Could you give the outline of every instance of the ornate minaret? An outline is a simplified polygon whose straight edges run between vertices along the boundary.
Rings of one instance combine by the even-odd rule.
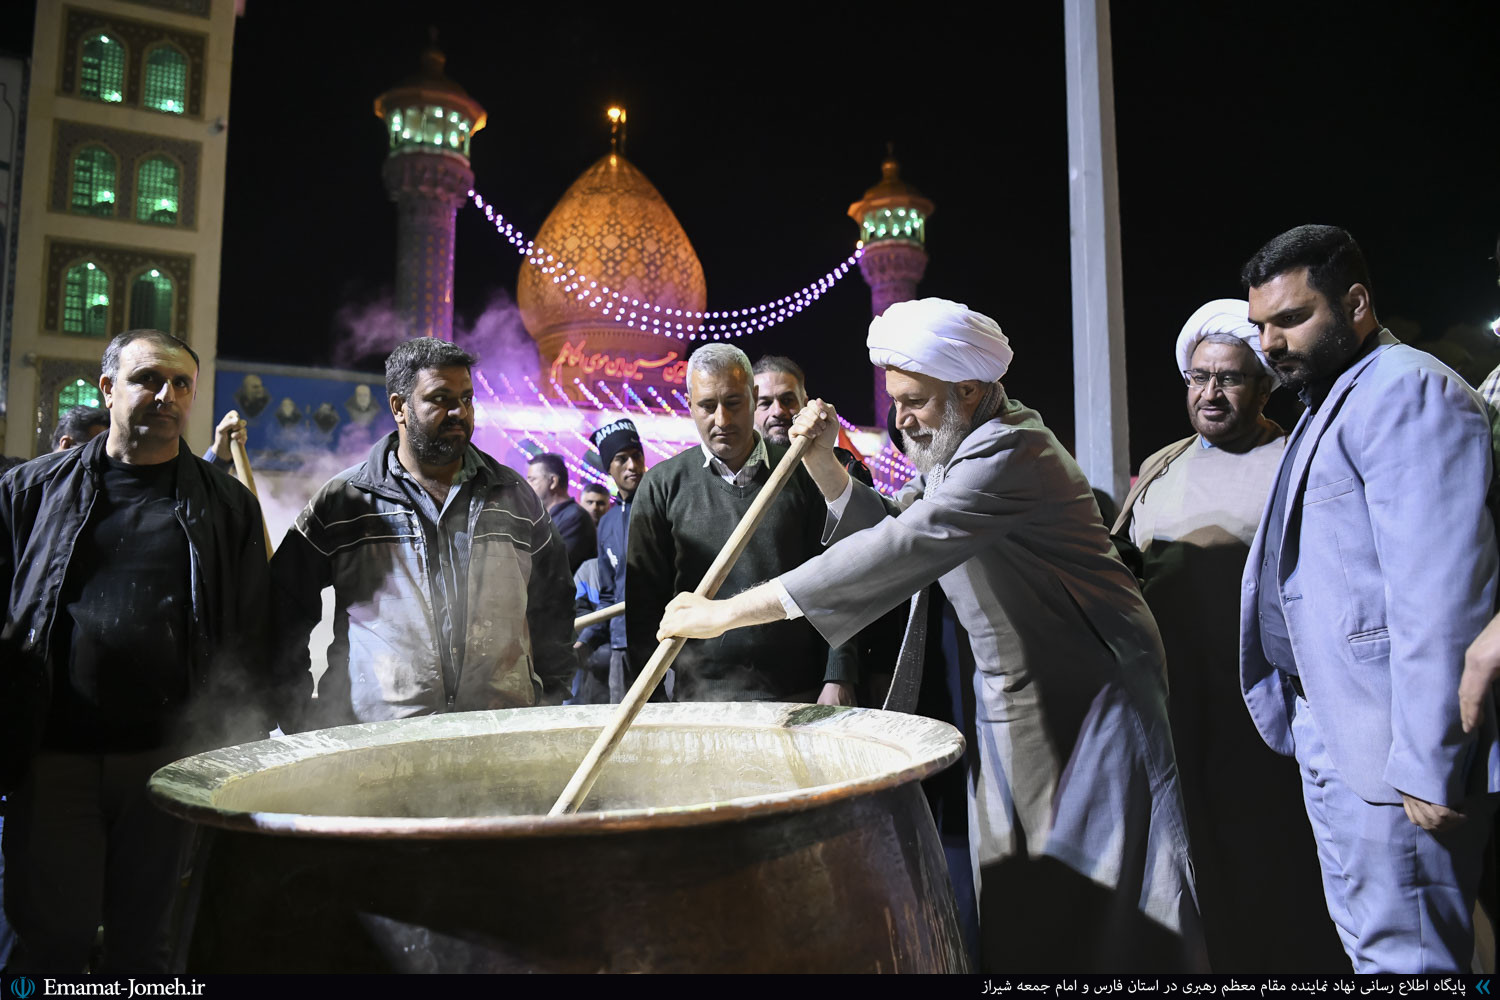
[[[917,285],[924,273],[927,262],[925,247],[926,219],[934,212],[934,204],[901,180],[892,147],[888,143],[888,154],[882,165],[882,180],[864,193],[863,198],[849,207],[848,214],[859,225],[864,252],[860,262],[860,270],[871,291],[873,315],[880,316],[891,303],[917,298]],[[874,374],[874,425],[883,426],[890,402],[884,386],[884,373],[877,370]]]
[[[453,315],[454,220],[474,181],[468,157],[470,138],[486,124],[486,111],[444,73],[445,55],[437,48],[435,30],[431,44],[422,52],[420,73],[376,98],[374,112],[385,121],[391,147],[382,172],[387,191],[398,208],[396,307],[412,336],[433,336],[451,340]]]

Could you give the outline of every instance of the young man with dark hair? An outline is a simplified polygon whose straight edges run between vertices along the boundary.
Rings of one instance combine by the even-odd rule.
[[[532,457],[528,464],[526,479],[558,529],[567,551],[570,571],[576,571],[583,562],[595,555],[596,533],[593,520],[571,496],[568,490],[568,476],[565,463],[561,456],[553,453],[542,453]]]
[[[807,402],[805,377],[802,369],[793,359],[777,355],[768,355],[757,360],[752,369],[755,388],[755,428],[767,439],[779,445],[790,445],[789,431],[796,415]]]
[[[171,935],[168,920],[191,830],[146,801],[146,782],[152,771],[184,755],[266,736],[280,713],[270,697],[279,687],[267,671],[267,568],[260,509],[247,489],[194,456],[181,437],[197,392],[198,358],[184,342],[157,330],[131,330],[114,337],[105,351],[99,385],[109,416],[109,430],[78,447],[42,456],[0,478],[0,577],[11,581],[0,651],[0,788],[10,793],[4,835],[6,912],[21,941],[12,968],[79,972],[87,964],[99,925],[105,927],[100,972],[168,971]]]
[[[767,441],[784,446],[790,446],[789,431],[796,416],[807,403],[808,397],[803,369],[793,360],[787,356],[767,355],[757,360],[752,367],[755,391],[755,428]],[[842,447],[835,447],[835,455],[850,473],[867,486],[874,482],[868,469],[854,453]]]
[[[595,525],[596,531],[600,522],[612,505],[611,495],[607,487],[598,483],[588,483],[581,492],[579,504],[583,508]]]
[[[1302,226],[1274,238],[1244,265],[1250,318],[1277,379],[1300,394],[1307,409],[1290,435],[1245,569],[1241,595],[1241,685],[1245,701],[1265,743],[1299,762],[1304,799],[1318,845],[1328,909],[1357,972],[1455,972],[1468,969],[1473,947],[1472,913],[1500,774],[1493,699],[1486,693],[1482,728],[1468,735],[1461,724],[1458,689],[1466,648],[1494,610],[1497,569],[1494,525],[1484,505],[1493,467],[1485,404],[1463,379],[1427,353],[1400,344],[1376,319],[1364,257],[1348,232],[1331,226]]]
[[[470,356],[448,341],[422,337],[397,346],[385,363],[389,405],[398,429],[375,443],[364,462],[332,478],[308,503],[278,548],[271,568],[281,656],[302,684],[301,699],[317,713],[302,729],[454,711],[519,707],[562,701],[575,668],[571,630],[573,586],[561,540],[531,489],[518,474],[472,446],[474,411]],[[308,635],[321,618],[321,590],[334,587],[334,639],[315,702],[305,701],[310,689]]]
[[[65,451],[86,443],[94,437],[108,430],[110,424],[109,411],[102,407],[80,406],[73,406],[61,416],[52,436],[51,443],[53,451]]]

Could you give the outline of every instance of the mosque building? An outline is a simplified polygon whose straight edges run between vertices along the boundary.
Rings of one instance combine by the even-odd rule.
[[[106,338],[128,327],[155,326],[182,335],[200,353],[212,403],[195,409],[189,440],[206,441],[216,416],[232,406],[250,421],[250,450],[258,466],[272,473],[299,469],[303,449],[346,452],[383,428],[379,380],[368,373],[218,359],[216,311],[223,205],[224,129],[235,6],[231,0],[140,1],[130,15],[81,3],[41,5],[29,89],[26,176],[50,184],[48,199],[28,199],[11,223],[19,230],[6,345],[5,453],[25,456],[43,451],[58,414],[72,404],[97,402],[97,357]],[[476,204],[517,250],[516,306],[540,361],[535,373],[500,368],[478,372],[482,407],[479,443],[513,466],[541,449],[567,457],[576,487],[606,478],[587,464],[587,431],[612,415],[629,414],[660,449],[657,460],[697,441],[686,411],[686,358],[701,341],[731,339],[755,352],[748,335],[792,319],[857,265],[871,291],[873,313],[914,294],[926,266],[926,222],[934,206],[902,180],[894,156],[883,162],[881,179],[847,210],[857,226],[854,253],[822,278],[791,295],[745,309],[710,311],[704,271],[691,240],[661,193],[626,155],[626,109],[610,108],[610,148],[574,181],[529,240],[481,200],[469,157],[470,143],[486,127],[487,110],[448,74],[435,38],[421,53],[416,72],[376,97],[372,105],[389,140],[381,175],[396,212],[395,308],[410,336],[454,337],[455,216]],[[876,413],[886,412],[881,379],[875,377]],[[859,440],[879,452],[884,434],[870,433]]]
[[[606,405],[598,390],[611,385],[633,389],[640,398],[669,400],[686,391],[686,360],[698,342],[741,335],[787,319],[832,286],[835,274],[798,293],[749,310],[708,311],[706,277],[691,241],[661,193],[625,155],[627,109],[610,107],[611,149],[576,178],[524,248],[516,286],[522,320],[540,355],[540,384],[572,403]],[[474,179],[467,160],[469,138],[484,125],[484,110],[443,72],[444,59],[433,44],[423,55],[423,75],[377,98],[376,113],[385,121],[392,141],[383,174],[397,207],[397,305],[413,335],[451,336],[454,208],[473,193]],[[858,227],[859,269],[871,292],[874,316],[894,302],[913,298],[926,266],[926,222],[935,206],[902,179],[892,152],[883,162],[881,179],[847,210]],[[877,414],[885,414],[889,402],[878,372],[873,385]],[[515,227],[508,222],[496,228],[508,235]]]

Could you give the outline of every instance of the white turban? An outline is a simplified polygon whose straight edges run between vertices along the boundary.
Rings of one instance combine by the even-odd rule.
[[[1195,311],[1182,328],[1175,345],[1179,371],[1190,369],[1193,353],[1199,343],[1209,334],[1227,334],[1240,338],[1251,350],[1267,373],[1271,370],[1260,344],[1259,330],[1248,321],[1248,302],[1240,299],[1219,299],[1208,302]]]
[[[866,340],[872,365],[923,374],[947,382],[971,380],[996,381],[1005,374],[1014,354],[997,322],[962,304],[939,298],[925,298],[894,303],[871,322]]]

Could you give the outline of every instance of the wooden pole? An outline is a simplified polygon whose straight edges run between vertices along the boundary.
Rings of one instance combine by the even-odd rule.
[[[624,698],[616,713],[604,728],[548,814],[561,815],[576,812],[589,794],[602,768],[684,645],[685,638],[675,637],[661,642]],[[694,594],[710,599],[714,597],[772,502],[799,465],[810,439],[798,437],[771,475],[695,590]]]
[[[235,438],[231,438],[231,451],[236,474],[241,481],[249,490],[259,503],[258,493],[244,443]],[[271,558],[273,548],[268,528],[265,523],[263,514],[262,522],[267,559]]]
[[[620,602],[576,618],[573,623],[574,631],[577,632],[591,625],[609,620],[623,613],[625,609],[625,602]]]

